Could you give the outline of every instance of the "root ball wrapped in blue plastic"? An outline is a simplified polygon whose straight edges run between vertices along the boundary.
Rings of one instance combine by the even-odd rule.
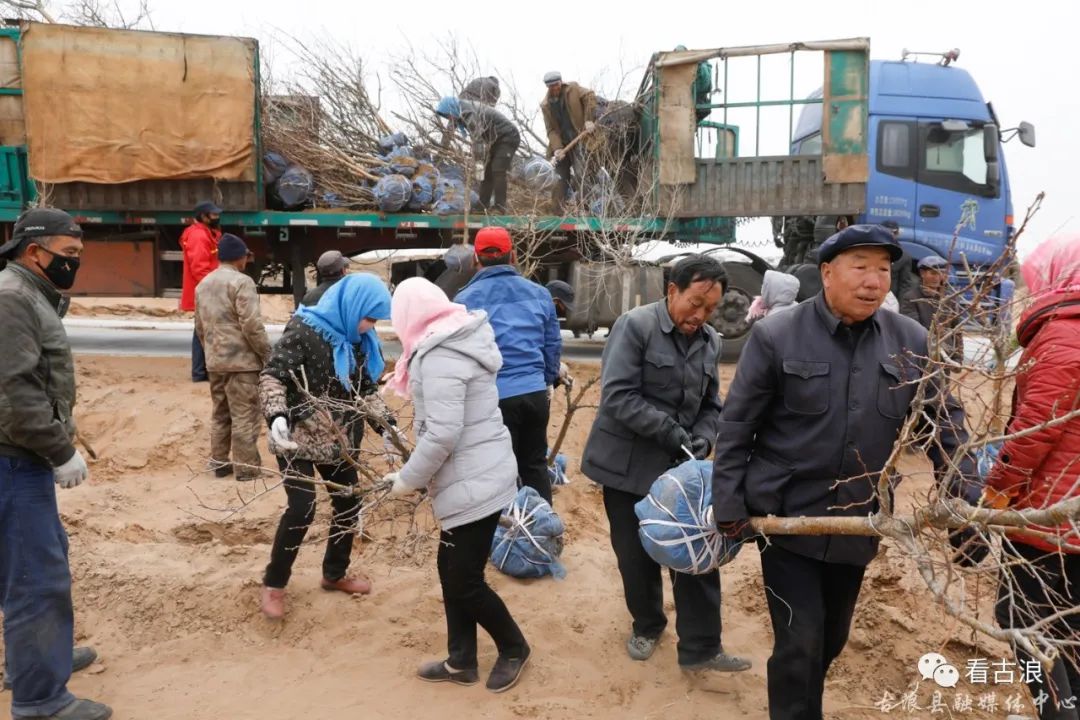
[[[460,214],[464,212],[466,205],[464,182],[444,175],[437,182],[435,186],[435,197],[434,212],[439,215]]]
[[[386,159],[393,174],[398,174],[408,177],[413,177],[417,170],[420,164],[419,160],[411,154],[411,149],[406,146],[393,149],[387,156]]]
[[[547,466],[548,473],[552,486],[566,485],[570,483],[567,473],[568,461],[566,456],[562,453],[558,453],[555,458],[553,464]]]
[[[412,180],[401,175],[393,174],[379,179],[372,191],[378,210],[385,212],[396,212],[404,208],[409,201],[412,193]]]
[[[435,191],[435,185],[438,179],[426,174],[415,176],[412,181],[412,193],[408,205],[409,210],[419,211],[426,209],[431,206],[434,201]]]
[[[533,191],[542,191],[553,187],[558,178],[554,165],[542,157],[533,157],[526,162],[522,169],[522,179]]]
[[[395,132],[379,139],[377,144],[382,154],[388,154],[396,148],[409,145],[408,137],[402,132]]]
[[[689,461],[662,474],[653,484],[647,496],[634,506],[639,522],[639,537],[648,555],[659,564],[679,572],[691,574],[704,574],[729,562],[737,555],[743,541],[739,539],[730,539],[720,534],[715,527],[711,502],[712,463],[708,461]]]
[[[519,490],[513,503],[503,514],[494,537],[490,559],[497,569],[513,577],[522,578],[537,578],[549,575],[560,579],[565,577],[566,571],[559,559],[563,548],[564,525],[560,518],[547,502],[532,487],[524,487]]]
[[[315,188],[313,176],[307,169],[297,165],[292,165],[286,169],[273,186],[273,194],[283,209],[297,209],[306,205],[310,200]]]
[[[285,157],[276,152],[271,151],[264,154],[263,161],[263,181],[265,185],[271,185],[278,180],[288,167],[288,162]]]

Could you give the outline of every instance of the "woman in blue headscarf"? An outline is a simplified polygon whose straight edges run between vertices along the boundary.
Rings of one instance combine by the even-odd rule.
[[[272,620],[284,617],[284,590],[299,548],[314,517],[315,485],[299,478],[315,478],[315,469],[324,480],[353,487],[359,482],[355,468],[344,459],[361,444],[364,417],[359,413],[345,409],[355,397],[373,395],[385,367],[374,323],[390,318],[390,292],[379,278],[366,272],[348,275],[327,290],[316,306],[301,307],[289,322],[260,378],[260,396],[265,417],[270,427],[269,444],[283,474],[288,503],[277,530],[261,596],[262,612]],[[360,498],[352,493],[330,492],[334,515],[323,563],[322,589],[362,595],[371,592],[371,581],[361,574],[347,575],[355,528],[361,507]],[[343,409],[329,412],[317,408],[311,398],[328,398],[339,402]],[[376,421],[368,420],[375,430],[381,429]]]

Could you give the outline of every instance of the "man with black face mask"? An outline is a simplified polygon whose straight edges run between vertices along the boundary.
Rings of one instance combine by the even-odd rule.
[[[10,260],[0,275],[0,313],[4,330],[3,354],[0,360],[0,610],[3,614],[6,661],[4,684],[13,687],[12,716],[80,720],[103,720],[112,714],[107,706],[73,697],[66,686],[74,667],[84,667],[94,654],[88,648],[73,649],[73,614],[66,534],[58,513],[54,483],[64,489],[74,488],[89,478],[88,466],[74,445],[75,426],[72,414],[76,394],[73,359],[60,315],[63,299],[59,291],[73,286],[83,248],[81,229],[67,212],[39,207],[25,212],[16,222],[11,240],[0,247],[0,258]]]
[[[206,201],[198,204],[194,209],[194,221],[184,230],[179,241],[183,254],[183,279],[180,303],[180,310],[187,312],[195,312],[195,289],[201,280],[218,267],[217,246],[222,234],[220,227],[220,216],[222,209],[212,202]],[[207,382],[209,378],[206,367],[204,349],[197,335],[193,334],[192,347],[192,382]]]

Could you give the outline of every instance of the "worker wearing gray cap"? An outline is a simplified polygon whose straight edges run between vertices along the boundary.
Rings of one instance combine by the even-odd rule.
[[[956,362],[963,362],[962,310],[954,297],[954,291],[949,288],[949,262],[940,256],[931,254],[922,258],[917,265],[920,282],[906,292],[900,299],[900,312],[917,321],[926,329],[935,332],[943,354]],[[938,324],[934,328],[935,317]]]
[[[327,290],[344,277],[347,268],[351,261],[338,250],[329,250],[320,255],[316,263],[317,281],[317,286],[308,291],[301,300],[301,306],[307,306],[316,305]]]
[[[597,98],[593,91],[574,82],[564,82],[561,73],[553,71],[544,75],[544,82],[547,87],[547,94],[541,104],[541,109],[548,139],[547,156],[555,165],[560,181],[556,188],[555,201],[561,204],[565,200],[571,179],[571,170],[576,156],[581,157],[577,147],[568,152],[564,149],[581,133],[594,131],[597,110]]]
[[[97,656],[90,648],[73,648],[74,635],[71,584],[66,533],[58,513],[55,485],[67,491],[89,479],[89,467],[75,445],[76,429],[72,411],[76,397],[74,362],[61,318],[64,299],[60,291],[72,288],[81,261],[83,231],[71,216],[58,209],[36,208],[24,212],[15,223],[11,239],[0,247],[0,258],[10,261],[0,275],[0,313],[4,327],[3,360],[0,364],[0,610],[3,616],[5,651],[4,686],[12,688],[11,713],[12,717],[103,720],[112,714],[107,706],[74,697],[66,686],[74,669],[85,667]]]

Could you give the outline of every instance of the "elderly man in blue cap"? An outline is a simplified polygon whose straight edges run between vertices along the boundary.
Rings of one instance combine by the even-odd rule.
[[[890,288],[891,264],[902,252],[891,232],[878,225],[852,225],[831,236],[818,250],[823,291],[789,311],[769,316],[755,323],[742,353],[724,405],[716,441],[713,480],[714,517],[721,532],[729,536],[749,535],[747,519],[754,516],[809,517],[865,516],[879,510],[878,479],[910,414],[914,416],[916,435],[926,438],[926,451],[940,480],[953,477],[945,491],[977,503],[980,489],[970,456],[954,457],[967,441],[963,410],[937,379],[932,380],[921,403],[915,403],[918,380],[926,371],[927,333],[918,323],[900,314],[878,310]],[[770,720],[821,720],[825,674],[846,643],[865,568],[878,552],[877,536],[790,535],[759,542],[764,585],[774,633],[774,645],[767,672]],[[987,550],[972,530],[963,529],[950,536],[960,563],[977,563]]]

